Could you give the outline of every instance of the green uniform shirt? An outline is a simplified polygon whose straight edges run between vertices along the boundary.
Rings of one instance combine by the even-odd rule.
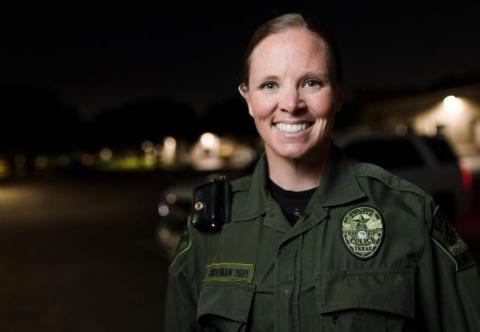
[[[232,220],[219,233],[202,233],[189,224],[170,268],[165,317],[167,331],[287,331],[480,331],[480,281],[479,272],[465,245],[428,195],[417,187],[374,165],[350,161],[334,147],[320,185],[307,206],[305,214],[292,228],[266,189],[267,171],[266,159],[262,157],[252,175],[233,182]]]

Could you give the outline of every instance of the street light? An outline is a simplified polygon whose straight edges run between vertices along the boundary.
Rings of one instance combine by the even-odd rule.
[[[163,148],[161,153],[162,161],[166,164],[173,164],[175,161],[176,154],[177,148],[177,142],[175,138],[170,136],[169,136],[164,139],[163,144]]]
[[[209,132],[203,133],[200,138],[200,142],[203,147],[208,150],[217,150],[220,146],[220,141],[219,137],[212,133]]]
[[[443,104],[446,110],[450,112],[455,114],[461,111],[462,109],[462,101],[458,97],[452,95],[446,96],[443,101]]]

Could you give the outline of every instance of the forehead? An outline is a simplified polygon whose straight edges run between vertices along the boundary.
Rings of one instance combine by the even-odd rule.
[[[254,49],[250,57],[250,75],[262,75],[271,71],[293,69],[309,71],[321,71],[326,74],[328,70],[327,66],[328,56],[328,48],[325,42],[317,35],[305,29],[290,29],[269,36],[262,40]]]

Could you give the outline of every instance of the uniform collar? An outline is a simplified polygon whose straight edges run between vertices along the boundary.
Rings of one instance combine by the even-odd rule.
[[[365,195],[358,183],[353,167],[354,166],[353,162],[346,157],[342,150],[332,144],[329,160],[328,161],[319,187],[313,196],[309,204],[311,206],[313,201],[315,205],[319,204],[322,206],[336,206],[346,204],[364,197]]]
[[[267,179],[268,175],[266,155],[263,152],[258,161],[252,174],[251,179],[243,209],[239,213],[237,220],[246,220],[253,219],[266,212],[267,208],[268,195],[267,192]]]
[[[348,160],[342,151],[337,147],[332,144],[332,147],[325,171],[322,177],[321,184],[312,197],[307,207],[307,214],[311,205],[314,208],[318,205],[325,207],[345,204],[361,198],[365,196],[358,183],[353,168],[352,161]],[[245,202],[244,207],[239,214],[236,220],[246,220],[253,219],[267,212],[270,207],[268,203],[269,197],[267,183],[268,172],[266,156],[264,152],[259,159],[252,175]]]

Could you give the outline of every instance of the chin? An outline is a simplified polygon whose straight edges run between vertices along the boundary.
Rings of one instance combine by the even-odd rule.
[[[313,145],[305,144],[307,145],[293,145],[289,146],[285,144],[278,146],[274,146],[269,148],[270,152],[282,158],[294,160],[299,160],[303,158],[312,157],[318,155],[319,157],[322,153],[322,151],[325,147],[325,142],[321,142],[321,143]]]
[[[300,159],[305,156],[310,154],[312,149],[307,147],[303,147],[295,146],[289,147],[281,146],[283,147],[279,147],[276,149],[272,149],[274,154],[286,159]]]

